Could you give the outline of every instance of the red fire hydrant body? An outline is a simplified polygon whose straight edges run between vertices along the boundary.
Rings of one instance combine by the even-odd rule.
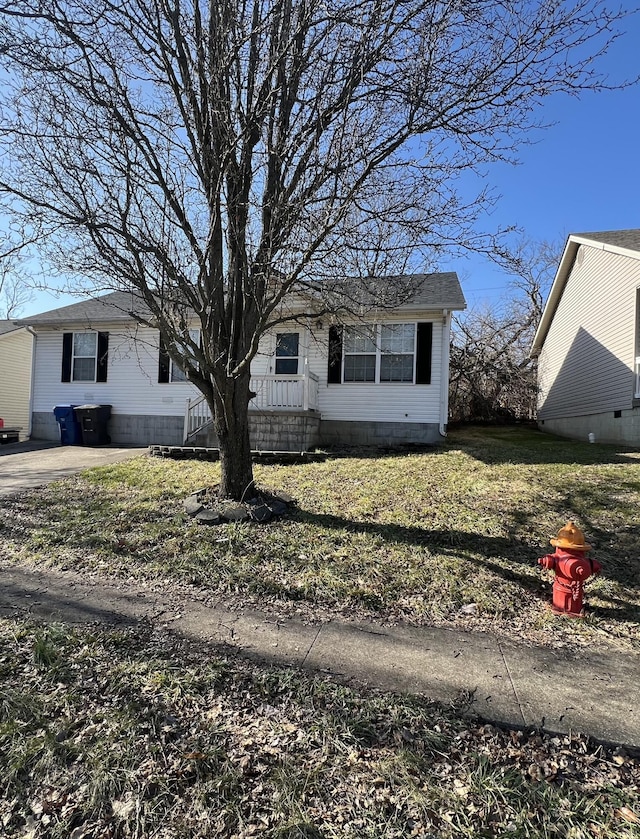
[[[556,551],[539,559],[538,564],[555,571],[556,575],[553,586],[553,596],[552,609],[554,613],[575,617],[584,617],[584,583],[590,577],[599,573],[602,569],[600,563],[585,556],[591,546],[585,543],[583,534],[572,521],[559,531],[558,537],[550,540],[552,545],[556,546]]]

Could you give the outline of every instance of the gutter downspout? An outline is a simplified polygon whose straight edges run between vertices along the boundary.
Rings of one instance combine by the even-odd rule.
[[[449,392],[449,376],[450,342],[451,312],[443,308],[443,313],[441,337],[441,382],[440,405],[439,432],[442,437],[447,437],[448,408]]]
[[[31,368],[29,392],[29,408],[27,434],[27,438],[31,440],[33,420],[34,384],[35,373],[36,355],[37,335],[31,326],[26,325],[27,332],[31,334],[33,339],[31,351]]]

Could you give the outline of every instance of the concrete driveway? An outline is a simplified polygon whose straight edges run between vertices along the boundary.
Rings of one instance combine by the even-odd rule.
[[[114,446],[101,447],[63,446],[57,443],[41,441],[31,441],[23,443],[11,444],[0,446],[0,497],[7,496],[63,478],[88,468],[119,462],[147,452],[148,448],[122,448]]]

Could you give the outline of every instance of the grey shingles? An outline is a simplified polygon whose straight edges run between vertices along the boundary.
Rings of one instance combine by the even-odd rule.
[[[129,321],[131,317],[130,313],[134,311],[148,317],[149,313],[144,303],[131,292],[116,291],[111,293],[72,304],[22,319],[18,322],[22,324],[45,325],[68,324],[79,324],[88,326],[94,323],[121,321]]]
[[[35,325],[52,326],[65,324],[89,326],[95,324],[130,320],[130,312],[134,311],[146,318],[151,316],[144,303],[132,292],[116,291],[97,298],[93,298],[38,314],[18,321],[21,325]],[[407,297],[401,295],[397,305],[434,309],[444,308],[453,309],[464,309],[466,304],[456,272],[437,273],[375,279],[368,284],[366,295],[370,295],[370,303],[378,292],[384,297],[385,293],[395,288],[402,289],[403,285],[411,290]],[[335,284],[332,288],[335,292],[340,284]]]
[[[20,328],[14,321],[10,320],[0,320],[0,335],[2,335],[15,331]]]
[[[435,307],[444,306],[451,308],[462,309],[466,307],[466,303],[458,277],[454,271],[444,273],[424,275],[421,294],[415,302]]]
[[[640,229],[628,229],[622,230],[580,233],[572,234],[576,237],[591,240],[615,247],[625,248],[629,250],[640,251]]]

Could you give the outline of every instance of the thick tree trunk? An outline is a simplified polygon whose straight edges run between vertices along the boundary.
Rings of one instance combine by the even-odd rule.
[[[219,493],[221,498],[240,500],[250,497],[253,486],[253,476],[248,416],[249,390],[249,375],[234,379],[227,378],[224,383],[224,393],[218,393],[214,398],[215,405],[214,426],[218,439],[220,448],[221,480]]]

